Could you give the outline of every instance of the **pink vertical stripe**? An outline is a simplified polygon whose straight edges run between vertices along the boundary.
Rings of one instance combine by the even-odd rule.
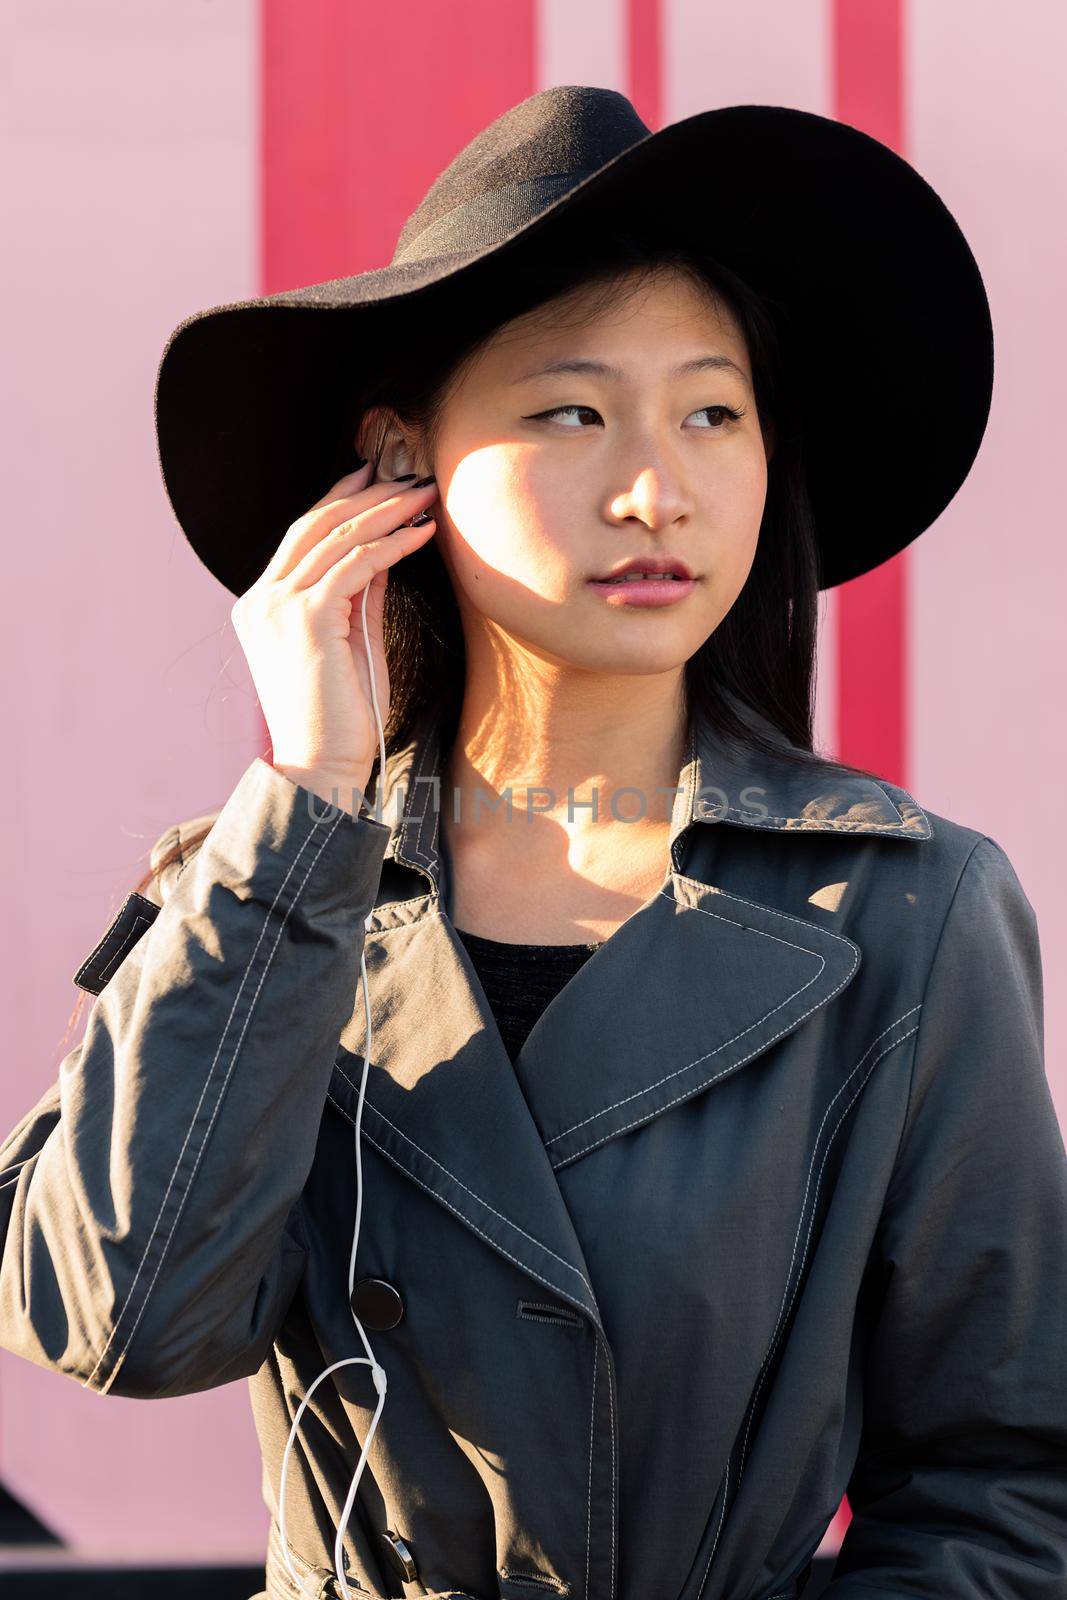
[[[906,550],[874,571],[839,587],[837,624],[837,734],[835,755],[869,768],[902,785],[908,782]],[[905,155],[903,121],[903,0],[833,0],[831,37],[833,57],[833,116],[870,134]],[[862,507],[857,507],[857,527],[862,529]]]

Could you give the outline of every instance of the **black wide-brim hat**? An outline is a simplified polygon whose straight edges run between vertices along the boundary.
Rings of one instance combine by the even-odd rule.
[[[201,562],[235,595],[257,579],[286,530],[353,464],[352,396],[372,390],[375,375],[402,358],[417,363],[420,349],[513,303],[517,285],[536,289],[539,271],[566,261],[604,222],[694,246],[726,265],[784,312],[784,354],[801,414],[804,459],[826,589],[872,569],[914,541],[949,504],[970,470],[985,430],[993,391],[993,335],[988,301],[976,261],[956,221],[928,181],[889,147],[847,124],[787,106],[742,105],[706,110],[651,133],[623,94],[600,87],[562,86],[535,93],[497,118],[452,159],[405,223],[389,266],[195,313],[173,330],[160,362],[154,399],[161,474],[178,521]]]

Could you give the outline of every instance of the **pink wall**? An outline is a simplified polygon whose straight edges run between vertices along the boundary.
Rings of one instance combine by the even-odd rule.
[[[341,227],[322,220],[287,256],[284,166],[295,140],[275,102],[264,140],[258,0],[186,0],[181,7],[103,0],[86,9],[55,0],[0,0],[7,115],[3,127],[9,292],[2,313],[10,383],[3,399],[9,590],[28,621],[0,633],[4,681],[19,687],[8,714],[9,779],[3,797],[10,911],[2,931],[12,1047],[0,1085],[0,1127],[9,1128],[55,1077],[76,969],[143,868],[145,850],[171,820],[220,805],[263,737],[259,713],[229,619],[229,597],[197,565],[169,512],[155,462],[151,401],[157,361],[170,328],[192,309],[387,261],[398,226],[437,170],[492,115],[531,89],[564,82],[599,83],[628,91],[655,126],[719,103],[771,102],[833,114],[833,0],[750,0],[742,7],[691,0],[536,0],[506,13],[482,0],[454,0],[445,39],[433,0],[389,14],[336,0],[308,0],[347,19],[338,82],[345,109],[322,125],[347,142],[373,187],[329,191],[347,210]],[[975,248],[989,288],[999,340],[994,415],[971,479],[907,558],[908,784],[923,805],[993,834],[1009,852],[1038,911],[1045,952],[1049,1073],[1067,1123],[1062,972],[1067,935],[1055,800],[1064,758],[1055,737],[1060,641],[1056,581],[1064,572],[1054,433],[1066,411],[1056,335],[1067,232],[1061,152],[1067,131],[1056,71],[1067,47],[1067,22],[1059,8],[1029,0],[1010,15],[985,0],[915,0],[903,7],[905,152],[943,193]],[[245,1385],[157,1405],[100,1397],[0,1352],[0,1477],[65,1538],[91,1551],[261,1560],[266,1521]],[[837,596],[823,597],[818,742],[833,750],[837,733]],[[403,110],[387,154],[365,162],[364,90]],[[659,71],[631,51],[657,29]],[[436,83],[447,46],[457,68]],[[262,0],[272,28],[285,12]]]
[[[1063,741],[1065,628],[1062,585],[1067,578],[1062,437],[1067,410],[1062,286],[1067,282],[1067,104],[1063,92],[1063,63],[1067,56],[1067,8],[1032,0],[1010,11],[987,0],[938,0],[913,6],[907,60],[913,151],[919,168],[950,201],[983,269],[997,340],[993,404],[987,433],[972,472],[952,505],[914,548],[910,609],[914,734],[911,777],[919,802],[993,836],[1011,857],[1037,914],[1044,956],[1047,1066],[1062,1125],[1067,1127],[1067,1008],[1063,978],[1067,965],[1067,877],[1059,803],[1067,775]]]
[[[7,776],[2,798],[8,910],[2,928],[8,1046],[0,1089],[0,1124],[8,1130],[56,1077],[62,1034],[78,991],[70,980],[144,867],[145,850],[169,822],[220,805],[249,760],[260,719],[236,660],[226,595],[191,556],[170,512],[156,467],[152,405],[156,364],[170,329],[192,308],[253,293],[257,276],[256,10],[250,0],[187,0],[180,6],[101,0],[85,7],[56,0],[3,4],[5,294],[1,310],[6,371],[3,404],[6,595],[18,624],[0,630],[3,682],[17,687],[6,701]],[[167,1554],[259,1552],[266,1529],[256,1444],[244,1384],[156,1406],[98,1395],[11,1356],[0,1355],[0,1477],[63,1537],[91,1549]],[[205,1435],[225,1440],[217,1451],[197,1451]]]

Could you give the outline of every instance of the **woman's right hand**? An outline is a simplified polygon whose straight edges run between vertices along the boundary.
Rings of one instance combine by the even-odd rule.
[[[274,767],[342,808],[356,812],[379,747],[361,616],[363,593],[369,586],[366,609],[376,692],[383,728],[389,713],[389,686],[381,624],[389,566],[426,543],[436,530],[435,518],[416,528],[400,525],[429,508],[438,494],[436,482],[420,487],[395,482],[371,483],[372,463],[368,462],[339,481],[288,529],[263,573],[231,608],[233,626],[247,659],[271,738]]]

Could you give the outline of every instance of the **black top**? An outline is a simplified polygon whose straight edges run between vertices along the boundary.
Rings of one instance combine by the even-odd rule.
[[[598,943],[563,945],[518,944],[491,940],[457,929],[457,934],[468,952],[510,1057],[513,1062],[532,1026],[551,1000],[598,947]]]

